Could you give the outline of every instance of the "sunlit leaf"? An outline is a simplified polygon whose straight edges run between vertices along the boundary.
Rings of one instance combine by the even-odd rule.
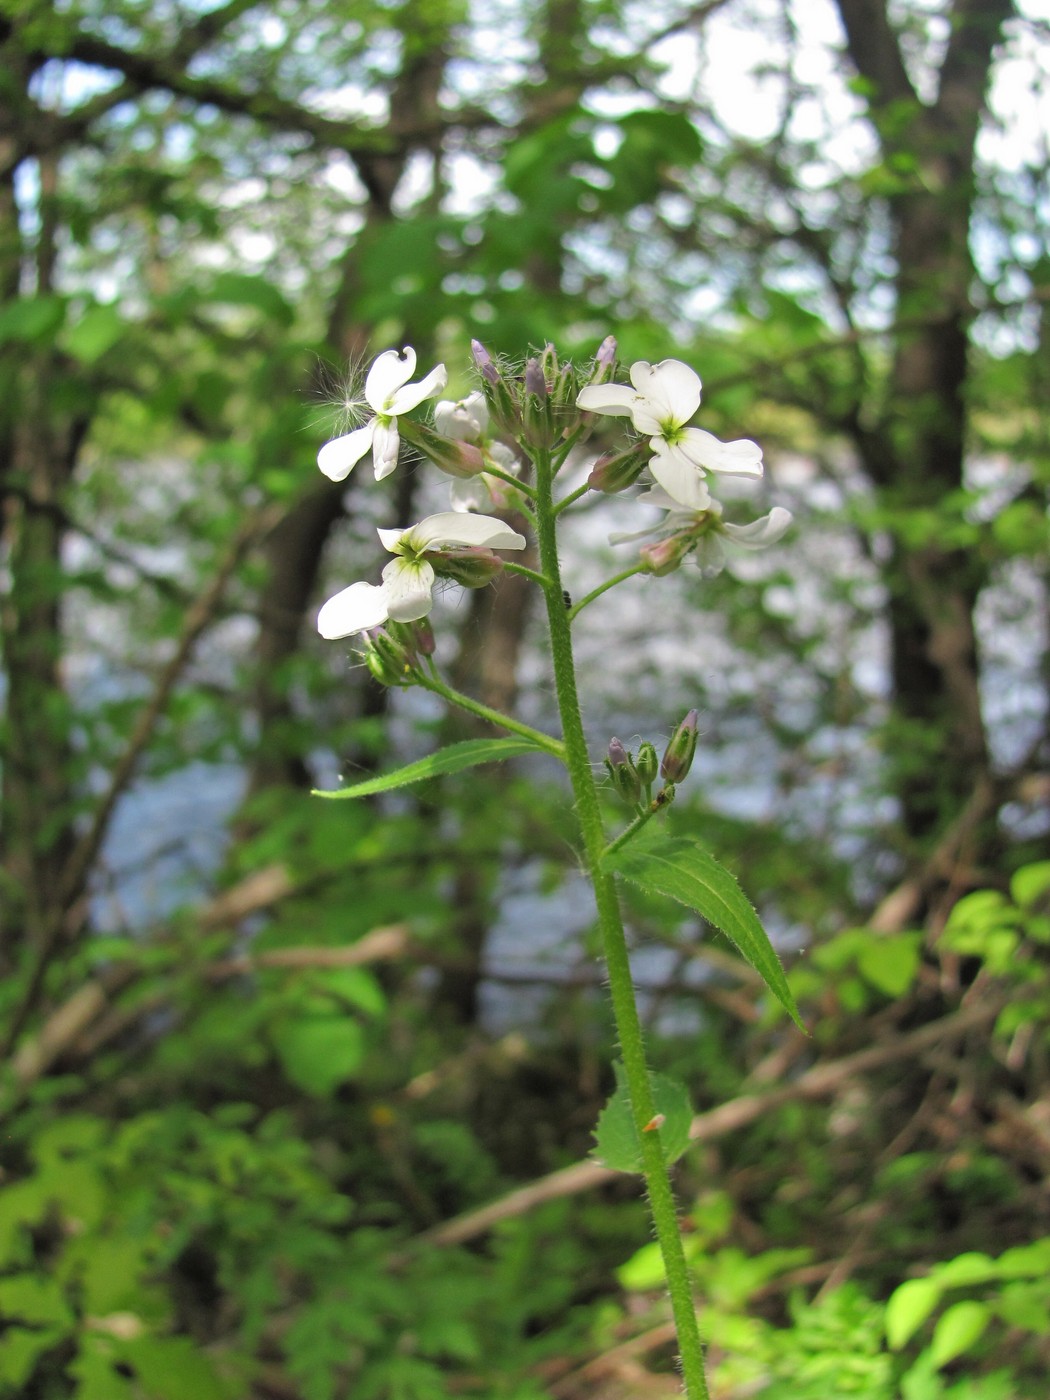
[[[805,1029],[779,959],[755,911],[731,873],[692,840],[672,839],[644,845],[635,841],[606,858],[605,865],[647,892],[666,895],[695,910],[729,937],[749,964],[754,968],[800,1028]]]
[[[479,765],[541,751],[534,742],[519,738],[497,738],[465,741],[447,747],[391,773],[343,789],[327,791],[315,790],[313,795],[331,799],[359,798],[413,784],[434,777],[451,774]]]

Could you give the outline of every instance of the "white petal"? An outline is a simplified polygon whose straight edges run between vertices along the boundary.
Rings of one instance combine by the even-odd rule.
[[[696,512],[708,509],[712,502],[702,474],[688,458],[660,438],[654,438],[651,442],[654,454],[649,464],[649,471],[666,493],[679,505]]]
[[[527,541],[504,522],[494,517],[450,511],[439,513],[425,519],[410,530],[412,545],[421,549],[466,546],[480,546],[495,549],[521,549],[526,547]]]
[[[439,364],[420,383],[407,383],[390,396],[388,412],[396,414],[410,411],[426,399],[432,397],[446,387],[448,375],[444,364]]]
[[[377,527],[377,531],[384,548],[391,553],[399,553],[397,547],[403,535],[409,533],[407,529],[398,528],[388,529]]]
[[[679,510],[679,503],[672,498],[667,492],[658,487],[651,487],[636,498],[639,504],[649,505],[669,511]]]
[[[692,559],[699,567],[704,577],[709,578],[714,577],[723,570],[726,560],[725,552],[722,540],[718,534],[708,533],[699,539],[692,553]]]
[[[792,513],[781,507],[774,507],[768,514],[746,525],[736,525],[727,523],[723,528],[726,535],[734,544],[747,549],[757,550],[772,544],[780,539],[792,523]]]
[[[630,416],[637,397],[634,390],[627,386],[612,384],[590,385],[582,389],[577,398],[577,407],[585,411],[603,413],[616,416]]]
[[[424,561],[395,558],[383,570],[383,590],[390,620],[405,622],[416,620],[430,613],[432,606],[432,590],[435,576],[432,566]]]
[[[687,459],[703,470],[759,478],[762,474],[762,449],[751,440],[736,440],[726,444],[710,433],[698,428],[688,428],[676,439],[675,448]]]
[[[701,398],[701,380],[691,368],[680,361],[670,359],[653,366],[646,362],[637,362],[630,370],[631,380],[638,392],[646,401],[646,405],[658,422],[684,424],[697,412]],[[639,422],[636,410],[635,425],[641,432],[653,432],[659,430]]]
[[[335,595],[324,604],[318,613],[317,628],[321,635],[328,639],[337,639],[378,626],[388,617],[385,589],[362,581],[352,585]]]
[[[480,391],[476,391],[463,400],[456,402],[441,400],[434,407],[434,422],[436,430],[444,436],[457,440],[475,442],[484,435],[488,425],[489,415],[484,396]]]
[[[318,454],[317,460],[320,470],[333,481],[340,481],[346,478],[357,463],[365,454],[372,444],[375,420],[349,433],[336,438],[324,444]]]
[[[450,484],[450,501],[455,512],[472,512],[480,510],[482,506],[492,504],[491,492],[481,476],[465,479],[453,479]]]
[[[416,366],[416,353],[412,347],[404,347],[403,357],[395,350],[388,350],[379,355],[370,368],[365,385],[365,398],[376,413],[388,413],[392,411],[389,405],[397,390],[411,378]]]
[[[375,480],[382,480],[393,472],[397,465],[400,441],[396,418],[392,418],[386,422],[375,421],[373,440],[373,459]]]

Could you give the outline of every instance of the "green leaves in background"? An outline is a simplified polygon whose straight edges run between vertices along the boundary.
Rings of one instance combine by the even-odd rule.
[[[343,789],[330,791],[314,790],[314,795],[330,799],[359,798],[413,784],[429,778],[455,773],[471,767],[541,751],[532,741],[519,738],[471,740],[451,745],[392,773]]]
[[[638,1174],[642,1169],[642,1147],[622,1064],[618,1062],[613,1065],[618,1087],[599,1117],[594,1154],[603,1164],[613,1170]],[[652,1074],[650,1083],[657,1114],[664,1120],[652,1130],[658,1132],[668,1164],[678,1159],[688,1146],[692,1109],[686,1088],[676,1080],[660,1074]]]
[[[604,865],[648,893],[666,895],[695,910],[729,937],[746,961],[755,969],[801,1030],[805,1029],[779,959],[755,911],[732,874],[691,839],[676,839],[641,842],[637,840],[607,857]]]

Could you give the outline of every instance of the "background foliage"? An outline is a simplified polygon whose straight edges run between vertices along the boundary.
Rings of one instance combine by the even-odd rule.
[[[656,1062],[689,1085],[697,1115],[677,1177],[717,1395],[978,1400],[1044,1395],[1048,1359],[1047,774],[1047,26],[1035,7],[1002,0],[807,0],[390,2],[0,0],[0,491],[3,495],[3,766],[0,787],[0,1016],[5,1055],[0,1213],[0,1394],[44,1400],[650,1396],[675,1393],[667,1310],[634,1184],[585,1160],[612,1081],[610,1032],[564,792],[541,762],[452,777],[369,803],[319,803],[307,792],[468,735],[416,693],[379,693],[351,655],[313,635],[316,603],[378,562],[374,530],[432,507],[427,474],[400,470],[381,509],[319,477],[315,450],[343,423],[364,356],[410,342],[466,391],[469,336],[516,357],[548,340],[585,357],[613,330],[623,359],[686,358],[705,378],[704,427],[764,443],[770,496],[797,515],[789,543],[712,581],[683,573],[589,609],[579,645],[596,763],[612,733],[658,741],[693,704],[703,712],[702,754],[669,824],[732,867],[777,934],[812,1035],[800,1036],[716,938],[681,907],[624,887]],[[519,578],[440,603],[439,654],[462,688],[549,725],[548,680]],[[638,525],[628,505],[603,499],[579,521],[569,563],[577,597],[609,570],[608,532]]]

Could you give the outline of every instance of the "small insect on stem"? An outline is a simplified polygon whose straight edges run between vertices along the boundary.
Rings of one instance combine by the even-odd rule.
[[[647,1132],[655,1131],[664,1125],[666,1119],[665,1115],[657,1113],[644,1127],[642,1131]]]
[[[567,610],[571,610],[573,605],[571,596],[568,590],[563,590],[562,595],[563,603],[566,609]]]

